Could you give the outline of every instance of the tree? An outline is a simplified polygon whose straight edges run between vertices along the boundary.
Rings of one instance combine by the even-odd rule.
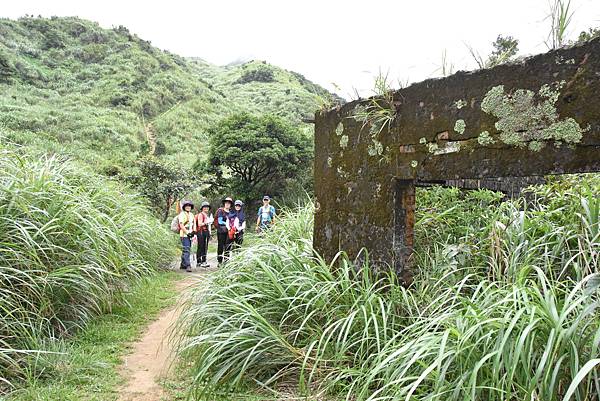
[[[153,156],[144,156],[136,162],[140,173],[128,177],[128,181],[146,198],[158,214],[162,215],[163,223],[168,218],[170,209],[179,197],[183,196],[193,188],[193,185],[187,174],[184,174],[182,168],[172,163],[162,161]]]
[[[312,159],[312,142],[307,135],[278,117],[272,115],[254,116],[247,113],[239,113],[224,119],[209,129],[209,141],[208,158],[195,164],[201,173],[206,174],[209,184],[214,191],[226,190],[241,197],[247,201],[258,198],[267,192],[274,195],[280,195],[292,180],[296,180],[308,171],[309,163]]]

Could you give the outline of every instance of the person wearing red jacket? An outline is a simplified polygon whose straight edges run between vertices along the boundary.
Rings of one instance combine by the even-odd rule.
[[[209,203],[205,201],[201,205],[200,212],[195,217],[195,221],[197,240],[197,254],[196,252],[198,266],[205,268],[209,267],[207,260],[207,254],[209,239],[210,241],[211,232],[210,228],[214,219],[210,213],[211,207]]]

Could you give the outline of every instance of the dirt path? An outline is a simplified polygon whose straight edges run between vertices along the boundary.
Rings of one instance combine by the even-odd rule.
[[[209,260],[213,261],[210,269],[196,268],[193,273],[181,272],[183,278],[176,283],[176,288],[179,295],[176,305],[162,312],[155,321],[151,323],[138,342],[133,344],[131,354],[127,355],[123,364],[120,369],[120,374],[126,379],[126,383],[119,389],[119,401],[163,401],[166,394],[158,382],[168,374],[172,359],[172,344],[168,341],[170,332],[181,311],[180,307],[184,301],[189,289],[206,279],[215,266],[214,255],[209,255]]]

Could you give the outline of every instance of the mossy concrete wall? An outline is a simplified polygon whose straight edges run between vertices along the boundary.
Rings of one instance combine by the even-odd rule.
[[[379,115],[370,99],[355,101],[334,109],[317,113],[315,117],[315,179],[316,211],[314,241],[315,248],[329,260],[341,249],[354,258],[364,246],[375,265],[392,264],[402,271],[401,261],[411,249],[406,240],[407,219],[406,196],[410,196],[412,182],[475,179],[600,171],[600,38],[583,45],[549,52],[520,62],[472,72],[460,72],[446,78],[426,80],[396,92],[390,97],[377,100],[381,106]],[[366,118],[359,111],[370,108],[376,111]],[[393,116],[388,124],[382,124],[381,115]]]

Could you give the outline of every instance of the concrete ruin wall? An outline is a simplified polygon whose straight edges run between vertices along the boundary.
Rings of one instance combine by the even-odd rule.
[[[493,179],[499,177],[520,177],[563,173],[600,171],[600,38],[580,46],[552,51],[520,62],[472,72],[459,72],[447,78],[426,80],[376,100],[379,107],[373,107],[373,99],[355,101],[334,109],[317,113],[315,117],[315,184],[316,206],[314,247],[330,261],[339,250],[345,250],[353,259],[364,246],[375,264],[391,264],[403,275],[406,259],[412,251],[412,232],[415,184],[468,179]]]

